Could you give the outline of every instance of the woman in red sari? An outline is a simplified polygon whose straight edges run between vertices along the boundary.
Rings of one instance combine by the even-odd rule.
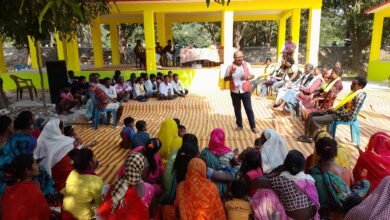
[[[354,168],[353,173],[355,180],[361,180],[365,179],[369,181],[371,185],[371,191],[375,189],[379,184],[384,177],[390,175],[390,135],[386,133],[382,132],[378,132],[371,136],[365,152],[360,155]]]
[[[49,220],[51,213],[49,206],[39,187],[40,186],[31,179],[35,176],[38,176],[39,172],[38,164],[32,156],[33,155],[22,155],[15,157],[11,164],[4,166],[3,170],[7,177],[11,177],[8,183],[5,191],[1,199],[2,215],[2,219],[13,220],[25,219],[36,220]]]

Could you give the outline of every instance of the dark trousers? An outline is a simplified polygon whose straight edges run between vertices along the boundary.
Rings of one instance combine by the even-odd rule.
[[[251,96],[249,92],[241,93],[235,93],[231,92],[232,103],[233,103],[236,120],[236,123],[238,127],[243,127],[242,123],[241,106],[241,101],[243,102],[244,108],[248,118],[249,123],[251,127],[252,128],[256,128],[255,120],[254,119],[254,115],[251,103]]]

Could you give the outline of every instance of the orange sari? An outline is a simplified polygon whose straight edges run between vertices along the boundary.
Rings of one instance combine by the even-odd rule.
[[[186,176],[185,180],[178,185],[176,197],[176,205],[177,203],[180,211],[180,219],[185,220],[225,220],[226,218],[223,206],[217,189],[214,183],[213,183],[206,178],[206,164],[202,159],[198,158],[194,158],[189,162]]]

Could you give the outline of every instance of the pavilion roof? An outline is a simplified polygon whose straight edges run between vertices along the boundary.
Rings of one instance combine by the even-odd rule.
[[[367,14],[374,13],[381,11],[385,9],[390,8],[390,0],[389,0],[385,2],[369,9],[368,9],[363,12]]]

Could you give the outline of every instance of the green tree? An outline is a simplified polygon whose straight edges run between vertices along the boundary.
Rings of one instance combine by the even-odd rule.
[[[74,33],[77,33],[78,25],[83,24],[89,24],[99,15],[108,14],[110,9],[109,2],[105,0],[84,1],[74,0],[0,0],[0,36],[3,38],[10,38],[14,40],[16,46],[23,47],[27,44],[27,36],[31,36],[37,49],[41,40],[50,39],[50,33],[58,32],[65,39],[70,39],[69,36],[73,36]],[[46,105],[41,56],[40,50],[38,48],[37,52],[39,71],[41,82],[43,104]]]

